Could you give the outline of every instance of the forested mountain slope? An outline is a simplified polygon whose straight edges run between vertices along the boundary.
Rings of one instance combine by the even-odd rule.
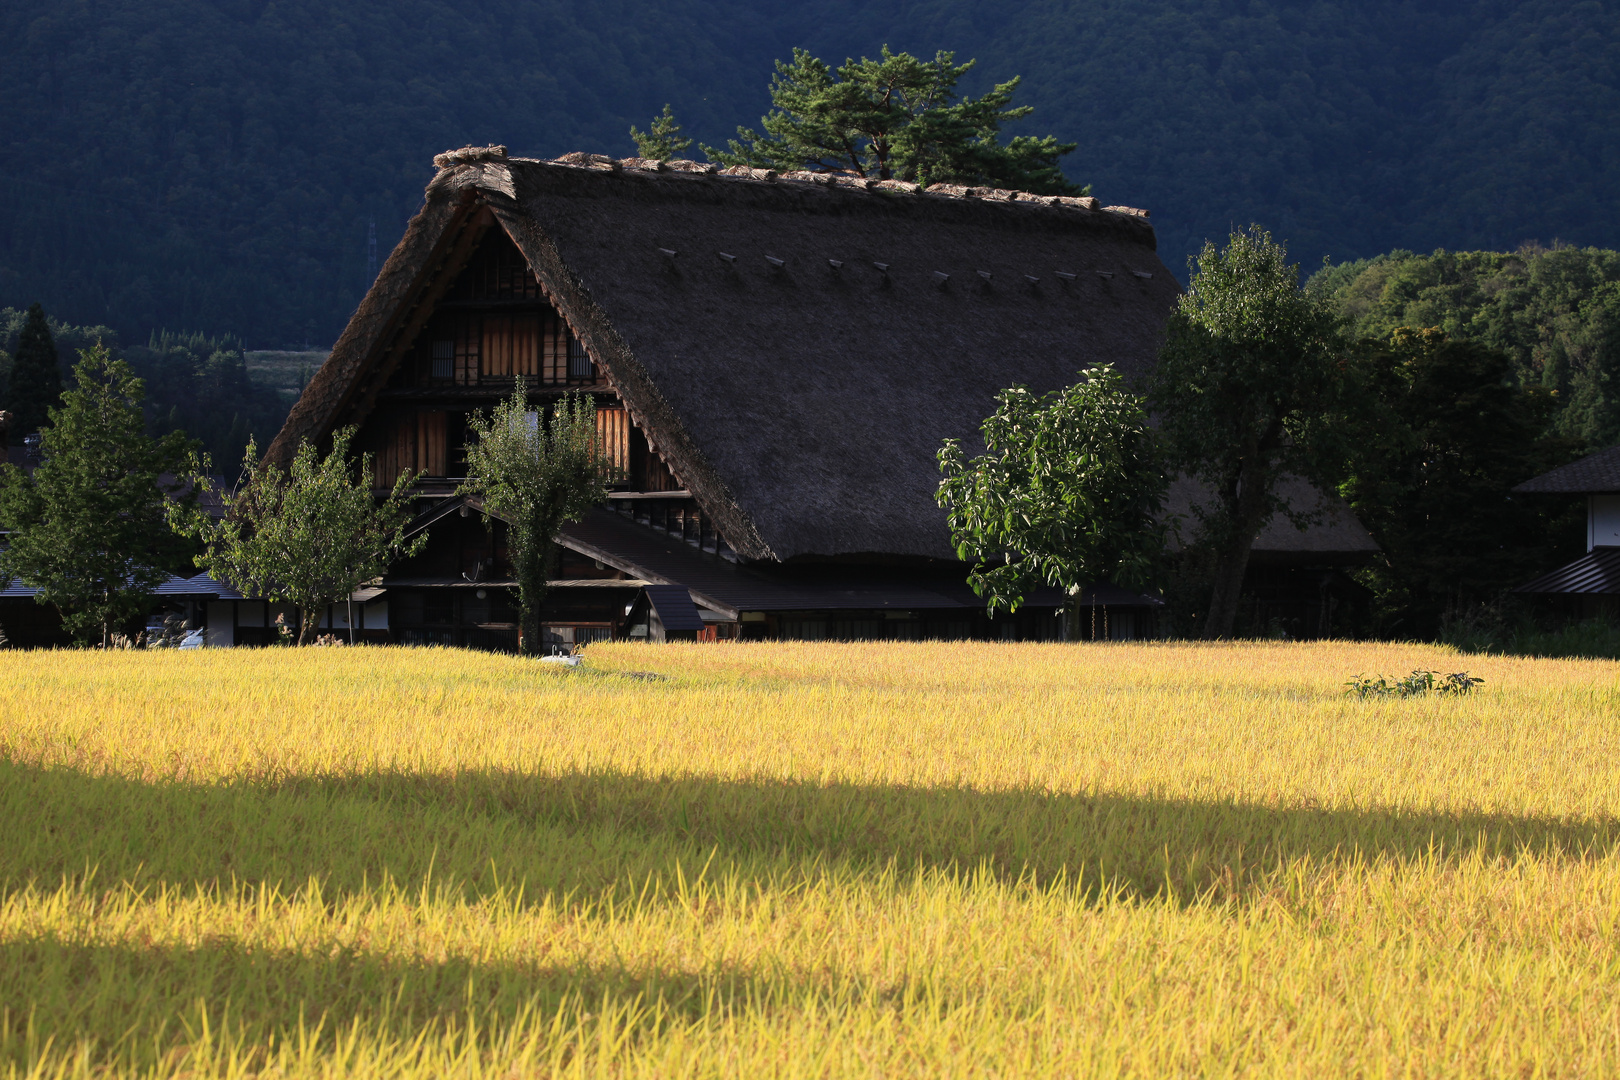
[[[1510,356],[1520,381],[1556,391],[1555,431],[1595,447],[1620,443],[1620,251],[1588,248],[1529,246],[1513,252],[1437,252],[1426,256],[1400,250],[1318,271],[1313,284],[1330,289],[1354,337],[1384,340],[1398,327],[1441,329],[1449,338],[1481,342]]]
[[[772,61],[801,44],[833,61],[890,46],[919,53],[949,48],[981,60],[965,91],[1021,73],[1020,100],[1038,108],[1021,130],[1079,142],[1067,170],[1105,200],[1151,208],[1166,261],[1177,270],[1201,239],[1255,219],[1272,228],[1306,265],[1400,248],[1513,248],[1526,239],[1620,247],[1620,0],[1309,3],[1280,0],[1057,0],[919,0],[881,5],[835,0],[764,6],[736,0],[608,0],[589,4],[531,0],[14,0],[0,8],[0,306],[40,301],[65,321],[109,324],[133,341],[164,325],[240,334],[250,348],[330,342],[368,282],[367,230],[372,219],[383,258],[419,201],[432,153],[470,142],[506,142],[517,155],[586,149],[630,153],[627,131],[670,101],[690,134],[714,144],[763,113]]]

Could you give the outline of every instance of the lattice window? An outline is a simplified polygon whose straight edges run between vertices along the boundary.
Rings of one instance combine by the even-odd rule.
[[[433,340],[431,347],[431,378],[449,380],[454,377],[455,348],[456,344],[454,339]]]
[[[595,376],[593,363],[582,342],[573,333],[568,334],[568,382],[589,382],[594,381]]]

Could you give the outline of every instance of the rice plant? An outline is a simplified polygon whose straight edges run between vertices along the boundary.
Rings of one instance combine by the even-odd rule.
[[[590,647],[579,669],[440,648],[0,654],[0,1066],[13,1075],[293,1076],[1408,1075],[1610,1075],[1620,1057],[1619,663],[1470,656],[1472,693],[1346,696],[1335,672],[1458,668],[1444,648],[1338,644],[807,644]]]

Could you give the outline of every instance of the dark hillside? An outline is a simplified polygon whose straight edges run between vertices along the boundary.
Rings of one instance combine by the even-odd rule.
[[[1105,198],[1151,208],[1167,263],[1179,271],[1201,241],[1253,220],[1267,224],[1308,266],[1327,254],[1338,260],[1397,248],[1514,248],[1527,239],[1616,246],[1620,244],[1620,3],[1470,2],[1440,5],[1375,1],[1363,4],[1018,0],[1005,4],[911,3],[899,9],[826,0],[816,23],[840,29],[824,48],[831,54],[887,33],[899,48],[953,47],[980,58],[984,71],[1022,73],[1037,123],[1081,144],[1069,168]]]
[[[113,325],[129,341],[167,324],[240,335],[252,349],[329,344],[367,283],[367,225],[375,219],[379,257],[386,254],[421,197],[432,153],[469,142],[506,142],[515,154],[554,154],[580,148],[630,153],[627,131],[670,101],[690,134],[714,144],[764,111],[771,62],[801,43],[833,61],[889,45],[924,54],[944,47],[981,60],[969,93],[1015,73],[1025,76],[1020,100],[1038,107],[1026,130],[1080,142],[1068,170],[1106,200],[1151,208],[1166,263],[1178,270],[1199,241],[1255,218],[1271,227],[1303,262],[1360,257],[1393,248],[1512,248],[1527,239],[1620,247],[1620,3],[1474,0],[1443,6],[1379,0],[1353,5],[1264,0],[1017,0],[995,5],[929,0],[884,5],[818,0],[777,10],[734,0],[662,0],[569,4],[553,0],[329,0],[17,0],[0,7],[0,140],[9,164],[0,180],[0,307],[40,300],[62,320]]]

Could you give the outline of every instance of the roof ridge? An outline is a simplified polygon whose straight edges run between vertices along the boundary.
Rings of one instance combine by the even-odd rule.
[[[1020,190],[944,183],[924,185],[895,179],[877,180],[840,171],[797,170],[783,172],[746,166],[726,167],[684,159],[614,158],[605,154],[574,152],[550,159],[510,158],[514,162],[564,166],[598,172],[683,173],[757,183],[807,183],[860,190],[883,191],[906,195],[1041,205],[1091,213],[1102,212],[1148,219],[1151,211],[1122,205],[1102,206],[1095,196],[1044,195]]]
[[[441,169],[463,164],[477,164],[487,162],[504,162],[508,160],[506,145],[491,144],[484,147],[477,147],[469,145],[457,150],[452,150],[436,155],[433,159],[434,166]]]

